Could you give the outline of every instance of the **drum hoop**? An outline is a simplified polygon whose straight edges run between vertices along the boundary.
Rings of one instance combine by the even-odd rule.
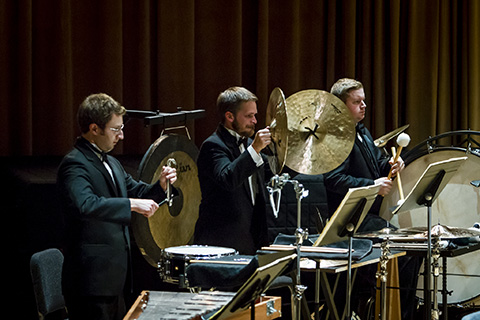
[[[208,246],[194,245],[191,246],[181,246],[165,248],[163,251],[165,257],[168,258],[178,257],[182,257],[188,260],[189,259],[194,258],[198,260],[207,259],[218,258],[233,255],[237,252],[232,248],[222,247]],[[182,248],[207,249],[220,250],[224,252],[196,253],[187,253],[175,252],[174,253],[175,249],[179,249]]]
[[[406,153],[404,159],[405,165],[420,157],[438,150],[444,149],[453,150],[463,150],[466,152],[471,153],[475,155],[480,156],[480,152],[472,150],[472,146],[480,149],[480,140],[477,141],[475,138],[480,139],[480,131],[464,130],[457,131],[446,132],[424,140],[417,145]],[[465,135],[467,137],[461,143],[457,145],[443,146],[438,143],[434,143],[441,139],[452,136],[459,136]]]
[[[409,152],[406,155],[404,161],[406,166],[418,159],[425,156],[436,152],[443,151],[458,151],[467,154],[472,154],[476,156],[480,157],[478,154],[470,152],[465,148],[461,147],[447,146],[436,146],[435,148],[427,150],[419,150],[417,149],[415,154],[412,154],[413,149]]]

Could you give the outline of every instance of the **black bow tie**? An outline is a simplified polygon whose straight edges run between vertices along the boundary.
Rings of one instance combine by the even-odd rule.
[[[101,150],[97,147],[95,145],[91,144],[92,150],[99,155],[102,162],[107,162],[107,153]]]
[[[101,157],[102,162],[108,162],[107,159],[107,153],[102,151],[100,154],[100,159]]]
[[[239,138],[237,142],[237,143],[239,147],[242,143],[243,145],[246,150],[247,146],[248,140],[246,137],[243,137]]]

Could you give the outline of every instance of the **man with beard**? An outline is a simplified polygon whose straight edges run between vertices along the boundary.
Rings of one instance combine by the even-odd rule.
[[[201,147],[197,161],[199,179],[202,196],[199,212],[199,216],[195,228],[194,240],[195,244],[227,247],[236,249],[240,254],[253,254],[262,246],[268,244],[266,219],[265,166],[266,161],[260,153],[271,141],[269,127],[260,130],[255,134],[257,107],[257,97],[245,88],[239,87],[232,87],[219,94],[217,101],[217,110],[221,120],[215,132],[205,140]]]

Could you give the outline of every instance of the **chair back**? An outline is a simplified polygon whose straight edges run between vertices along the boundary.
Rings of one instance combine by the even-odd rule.
[[[62,252],[56,248],[52,248],[33,254],[30,261],[30,269],[39,317],[41,320],[48,314],[66,307],[62,292],[61,281],[62,269],[64,258]]]

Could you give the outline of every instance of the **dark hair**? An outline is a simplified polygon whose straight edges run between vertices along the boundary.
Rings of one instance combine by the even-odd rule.
[[[125,115],[126,109],[118,103],[118,102],[108,95],[103,93],[89,95],[81,104],[77,113],[77,118],[78,124],[82,133],[88,132],[90,124],[95,123],[102,129],[104,129],[106,125],[111,119],[113,114],[121,116]]]
[[[224,122],[226,112],[231,112],[235,115],[243,102],[254,101],[258,101],[258,99],[255,94],[254,94],[245,88],[241,87],[231,87],[219,94],[217,101],[217,111],[220,117],[222,122]]]

